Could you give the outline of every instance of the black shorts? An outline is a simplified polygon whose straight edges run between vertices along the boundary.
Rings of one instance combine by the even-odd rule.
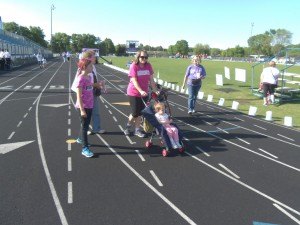
[[[134,118],[138,117],[142,115],[141,112],[145,107],[145,103],[147,102],[148,97],[143,97],[144,102],[143,102],[141,97],[129,96],[127,97],[129,97],[129,101],[131,108],[131,114]]]

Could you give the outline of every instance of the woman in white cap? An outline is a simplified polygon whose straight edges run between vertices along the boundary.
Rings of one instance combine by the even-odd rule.
[[[200,66],[201,60],[198,56],[194,55],[193,57],[192,55],[192,63],[194,64],[189,65],[186,71],[185,76],[183,82],[183,87],[184,89],[186,83],[187,83],[188,89],[188,96],[189,94],[188,101],[188,114],[190,115],[195,112],[195,108],[196,100],[197,96],[202,84],[202,78],[203,80],[206,76],[206,72],[205,68],[201,65]]]

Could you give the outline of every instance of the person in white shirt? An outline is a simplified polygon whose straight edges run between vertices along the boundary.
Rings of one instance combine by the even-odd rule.
[[[42,66],[43,61],[43,57],[41,53],[38,53],[36,56],[38,63],[40,67],[41,69],[43,65]]]
[[[4,70],[5,61],[4,54],[4,49],[1,49],[0,52],[0,70]]]
[[[7,70],[10,70],[11,62],[11,55],[8,50],[5,50],[4,54],[3,55],[5,62],[5,68],[3,69]]]
[[[268,105],[267,97],[268,93],[270,96],[271,104],[274,104],[275,100],[274,93],[278,83],[278,79],[280,75],[280,71],[276,68],[276,62],[273,60],[269,62],[269,67],[264,68],[261,74],[260,81],[263,87],[263,105],[266,106]]]

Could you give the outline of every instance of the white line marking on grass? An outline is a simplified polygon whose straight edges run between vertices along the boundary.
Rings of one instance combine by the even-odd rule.
[[[68,157],[68,170],[69,172],[72,171],[72,161],[71,157]]]
[[[296,219],[294,216],[289,213],[284,209],[275,203],[272,205],[274,206],[279,210],[286,215],[291,219],[296,222],[296,223],[300,225],[300,220]]]
[[[233,176],[238,179],[240,179],[240,177],[225,166],[223,164],[219,163],[220,168],[221,167]]]
[[[292,141],[296,141],[293,139],[280,134],[276,134],[279,136],[287,139]]]
[[[22,121],[20,121],[17,126],[17,127],[21,127],[20,126],[22,123]]]
[[[197,151],[198,150],[208,157],[210,157],[210,155],[202,149],[200,147],[196,146]]]
[[[135,150],[135,151],[138,155],[142,161],[145,161],[144,157],[142,155],[139,150]]]
[[[9,141],[14,135],[15,133],[16,132],[12,132],[8,138]]]
[[[272,157],[277,159],[278,157],[268,152],[267,151],[260,148],[257,149],[271,156]]]
[[[150,173],[157,183],[158,185],[162,187],[163,185],[159,178],[157,176],[152,169],[151,171],[150,169]]]
[[[252,125],[263,130],[268,130],[265,128],[254,124]]]
[[[68,204],[72,204],[73,202],[73,189],[72,182],[68,182]]]
[[[113,119],[116,123],[118,121],[116,117],[114,116],[113,115]]]

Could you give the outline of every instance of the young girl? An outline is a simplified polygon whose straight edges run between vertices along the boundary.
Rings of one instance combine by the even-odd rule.
[[[172,121],[172,119],[170,119],[168,114],[165,111],[165,105],[162,103],[157,103],[155,106],[155,112],[156,112],[155,116],[160,124],[162,124],[166,130],[171,143],[173,149],[182,148],[181,144],[179,142],[178,130],[175,126],[171,125]]]
[[[77,88],[76,92],[77,96],[77,99],[75,107],[79,109],[80,113],[81,127],[81,133],[82,147],[83,145],[82,151],[82,155],[89,157],[93,157],[93,152],[89,150],[88,144],[87,133],[89,126],[92,114],[94,97],[93,94],[93,83],[91,78],[89,75],[93,69],[93,65],[91,59],[81,59],[78,63],[79,72],[77,76],[76,81],[75,87]]]

